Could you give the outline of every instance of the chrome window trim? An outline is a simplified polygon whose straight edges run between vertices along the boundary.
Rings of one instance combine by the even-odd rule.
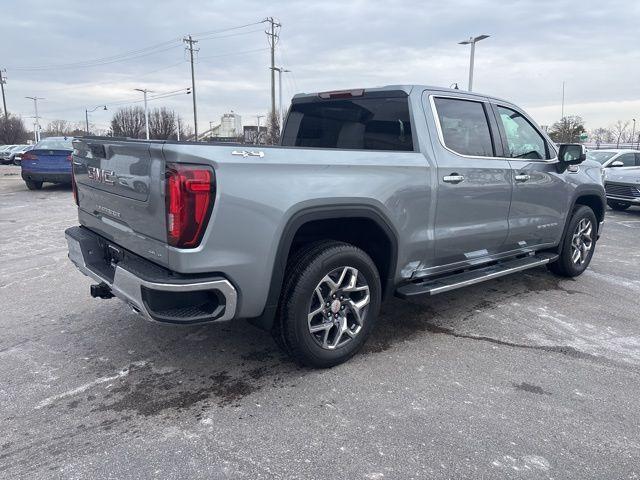
[[[558,162],[557,153],[553,147],[549,144],[549,148],[553,148],[556,156],[550,159],[525,159],[509,157],[489,156],[476,156],[463,154],[455,151],[447,146],[444,140],[442,129],[435,101],[436,98],[443,98],[457,100],[474,102],[482,104],[492,103],[488,101],[477,97],[472,99],[461,96],[456,96],[433,94],[429,94],[429,101],[436,128],[438,139],[441,146],[446,150],[453,154],[463,158],[476,159],[505,160],[510,161],[530,162],[550,164]],[[542,135],[541,135],[546,143],[548,140]],[[516,111],[511,107],[504,107]],[[521,111],[519,113],[524,115]],[[540,132],[536,129],[539,134]]]

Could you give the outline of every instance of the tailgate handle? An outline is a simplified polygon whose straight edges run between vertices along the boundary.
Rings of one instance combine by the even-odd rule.
[[[89,148],[93,156],[99,158],[106,158],[106,152],[105,148],[103,144],[89,144]]]

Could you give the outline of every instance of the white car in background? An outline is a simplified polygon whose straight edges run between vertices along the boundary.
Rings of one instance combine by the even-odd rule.
[[[1,146],[0,147],[0,163],[7,163],[9,162],[5,162],[5,156],[9,157],[8,156],[8,155],[11,150],[12,149],[18,145],[3,145]]]
[[[601,150],[589,150],[587,153],[587,159],[596,161],[601,164],[605,169],[613,167],[620,168],[640,167],[640,150],[624,149],[605,149]]]
[[[11,160],[13,164],[20,166],[22,157],[23,154],[30,150],[34,148],[34,145],[25,145],[20,148],[21,149],[16,150],[12,153],[12,157]]]

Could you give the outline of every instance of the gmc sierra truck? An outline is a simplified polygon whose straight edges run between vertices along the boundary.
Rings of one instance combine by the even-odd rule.
[[[601,164],[586,160],[582,145],[555,145],[526,113],[508,101],[474,93],[422,86],[390,86],[378,88],[296,95],[292,100],[279,146],[251,146],[85,137],[74,141],[73,184],[80,225],[66,230],[70,258],[80,271],[97,281],[91,288],[92,297],[118,297],[147,319],[178,324],[226,321],[242,317],[271,332],[279,346],[304,366],[329,367],[345,361],[361,348],[374,326],[381,302],[389,296],[433,295],[545,264],[556,274],[573,277],[581,274],[590,263],[605,215],[605,196]]]

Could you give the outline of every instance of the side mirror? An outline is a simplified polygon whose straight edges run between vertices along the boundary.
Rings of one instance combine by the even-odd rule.
[[[586,160],[586,148],[580,144],[560,144],[559,147],[557,169],[558,173],[564,173],[570,166],[579,164]]]
[[[576,165],[581,163],[586,160],[586,149],[584,145],[578,144],[560,144],[559,149],[558,158],[560,163],[565,166],[572,165]]]
[[[619,160],[615,160],[607,167],[624,167],[624,163],[623,162]]]

